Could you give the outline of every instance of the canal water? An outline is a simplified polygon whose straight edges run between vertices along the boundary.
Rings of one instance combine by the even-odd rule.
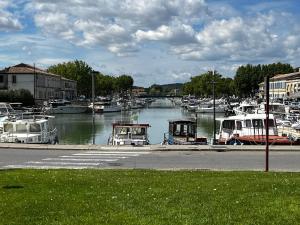
[[[108,139],[112,131],[112,123],[120,121],[133,121],[136,123],[146,123],[150,124],[149,133],[149,139],[151,144],[160,144],[163,140],[164,133],[168,131],[168,120],[172,119],[195,118],[196,115],[179,108],[144,108],[144,109],[127,112],[96,114],[95,117],[95,144],[107,144]],[[55,125],[58,130],[59,142],[61,144],[93,144],[93,125],[92,114],[62,114],[55,116]],[[197,133],[207,137],[210,139],[213,135],[213,114],[197,114],[198,128]],[[223,115],[217,115],[218,117]],[[218,123],[217,128],[218,130]]]

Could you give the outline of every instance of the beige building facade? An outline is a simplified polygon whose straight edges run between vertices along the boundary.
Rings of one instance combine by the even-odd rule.
[[[14,90],[25,89],[31,92],[35,100],[36,104],[43,104],[43,102],[52,99],[66,99],[71,100],[77,97],[77,82],[73,80],[66,79],[59,75],[53,74],[39,68],[26,64],[22,63],[17,65],[0,70],[0,90]]]
[[[296,72],[287,74],[280,74],[273,76],[275,77],[270,78],[270,87],[269,94],[271,99],[281,99],[292,98],[300,94],[300,71]],[[259,84],[259,97],[263,98],[264,97],[265,87],[265,83],[263,82]]]

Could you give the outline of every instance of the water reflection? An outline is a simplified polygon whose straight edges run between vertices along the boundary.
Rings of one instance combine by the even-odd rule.
[[[179,108],[150,108],[146,109],[117,113],[95,114],[95,144],[107,144],[108,139],[112,131],[112,123],[120,121],[124,121],[129,122],[133,120],[137,123],[149,123],[151,127],[149,129],[149,139],[151,144],[158,144],[162,142],[164,133],[168,131],[168,120],[186,118],[196,118],[195,114],[190,113]],[[61,144],[91,144],[93,139],[92,114],[72,114],[70,115],[56,115],[55,123],[58,130],[59,139]],[[197,114],[198,128],[198,133],[209,138],[213,136],[213,114]],[[220,117],[224,115],[216,115]],[[219,126],[217,122],[217,130]]]

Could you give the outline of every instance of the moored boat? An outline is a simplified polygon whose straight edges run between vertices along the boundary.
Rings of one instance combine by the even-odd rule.
[[[149,124],[141,124],[129,123],[125,123],[119,122],[121,123],[113,123],[112,125],[113,129],[112,130],[112,134],[109,138],[108,143],[110,145],[132,145],[136,146],[147,145],[149,144],[148,134],[147,131],[150,126]]]
[[[5,143],[15,143],[38,144],[54,144],[58,142],[57,132],[56,128],[52,128],[50,123],[48,119],[44,118],[38,119],[34,117],[31,119],[8,119],[2,122],[2,132],[0,138],[0,142]]]
[[[220,124],[219,136],[218,141],[219,144],[266,144],[267,140],[266,131],[266,114],[248,114],[244,115],[231,116],[226,118],[219,118]],[[276,126],[276,122],[273,114],[270,114],[269,117],[269,137],[268,135],[269,144],[278,145],[284,145],[299,144],[297,140],[294,140],[287,137],[278,135],[278,131]]]
[[[169,132],[165,134],[164,133],[164,137],[163,144],[176,145],[195,145],[199,144],[200,145],[207,144],[207,138],[202,136],[198,136],[197,131],[197,121],[192,119],[181,119],[179,120],[170,120],[169,123]]]

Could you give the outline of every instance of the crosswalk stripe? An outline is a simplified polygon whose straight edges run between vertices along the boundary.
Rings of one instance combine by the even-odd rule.
[[[50,162],[34,161],[25,162],[28,164],[43,164],[58,165],[80,165],[93,166],[97,166],[101,164],[102,163],[96,163],[80,162],[75,162],[77,163],[73,162]]]
[[[90,157],[97,159],[97,158],[110,159],[110,158],[115,159],[124,159],[129,157],[123,156],[100,156],[102,155],[96,156],[92,156],[88,155],[84,156],[78,155],[67,155],[65,156],[59,156],[59,158],[84,158],[82,159],[87,158],[92,158]]]
[[[8,168],[8,169],[12,168],[16,169],[20,168],[24,168],[41,169],[83,169],[94,168],[90,166],[63,166],[47,165],[25,165],[22,164],[18,165],[8,165],[3,168]]]
[[[136,151],[130,151],[132,152],[128,151],[88,151],[84,153],[89,153],[94,154],[92,153],[101,154],[148,154],[151,152],[143,151],[138,152]]]
[[[77,153],[72,155],[81,156],[133,156],[131,157],[135,156],[139,156],[139,154],[117,154],[119,155],[113,154],[103,154],[87,153]]]
[[[107,159],[97,158],[99,159],[92,158],[94,159],[88,158],[46,158],[41,160],[48,161],[92,161],[90,162],[97,161],[111,162],[119,160],[120,159]]]

